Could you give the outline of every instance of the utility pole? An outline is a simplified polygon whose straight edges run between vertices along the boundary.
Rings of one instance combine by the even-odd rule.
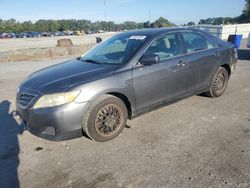
[[[151,11],[149,7],[149,26],[148,26],[150,29],[151,25]]]
[[[106,21],[107,18],[106,5],[106,0],[104,0],[104,11],[105,23],[107,20]]]
[[[107,18],[106,5],[106,0],[104,0],[104,17],[105,21],[104,19],[105,22],[103,30],[104,29],[105,32],[106,30],[106,26]]]

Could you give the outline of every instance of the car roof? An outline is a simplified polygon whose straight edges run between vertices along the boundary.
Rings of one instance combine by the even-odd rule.
[[[127,31],[124,33],[136,35],[141,35],[150,36],[150,37],[155,35],[164,33],[172,31],[180,31],[184,30],[195,31],[201,31],[196,29],[190,28],[182,28],[176,27],[172,27],[170,28],[157,28],[143,29],[133,30]]]

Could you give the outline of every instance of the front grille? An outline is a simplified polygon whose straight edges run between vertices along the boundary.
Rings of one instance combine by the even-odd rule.
[[[18,105],[23,108],[25,108],[33,101],[36,96],[36,95],[25,93],[21,93],[17,98],[17,105]]]

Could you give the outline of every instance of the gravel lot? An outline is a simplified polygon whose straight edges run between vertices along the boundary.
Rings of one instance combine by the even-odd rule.
[[[222,97],[214,99],[200,96],[195,96],[146,114],[128,122],[127,127],[119,137],[106,143],[96,143],[84,137],[70,141],[52,142],[38,138],[25,131],[23,132],[19,123],[13,116],[15,92],[18,83],[30,73],[36,70],[59,62],[66,59],[58,59],[60,60],[33,62],[13,62],[0,64],[0,183],[0,187],[4,187],[2,183],[10,186],[19,185],[24,188],[35,187],[44,187],[48,188],[65,187],[150,187],[250,187],[250,64],[250,60],[239,60],[237,67],[237,71],[232,75],[227,92]]]
[[[57,40],[64,38],[68,38],[71,39],[74,45],[84,45],[94,43],[96,43],[96,37],[102,37],[102,39],[106,39],[114,35],[114,32],[108,32],[108,33],[88,34],[89,35],[79,36],[69,36],[49,37],[31,38],[27,38],[7,39],[0,39],[0,52],[12,50],[24,49],[33,48],[40,48],[55,47],[57,44]]]

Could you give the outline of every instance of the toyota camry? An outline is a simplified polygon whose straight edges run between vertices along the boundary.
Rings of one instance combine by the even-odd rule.
[[[95,47],[78,58],[71,60],[34,72],[23,81],[18,88],[16,99],[16,105],[18,113],[23,120],[26,128],[33,134],[43,138],[56,141],[70,139],[86,135],[92,140],[103,142],[110,140],[119,135],[125,126],[127,121],[152,110],[190,96],[203,93],[213,98],[221,96],[226,90],[230,76],[234,72],[237,61],[237,51],[234,45],[223,41],[212,35],[200,30],[181,28],[166,28],[162,29],[147,29],[123,32],[116,35],[100,43]]]

